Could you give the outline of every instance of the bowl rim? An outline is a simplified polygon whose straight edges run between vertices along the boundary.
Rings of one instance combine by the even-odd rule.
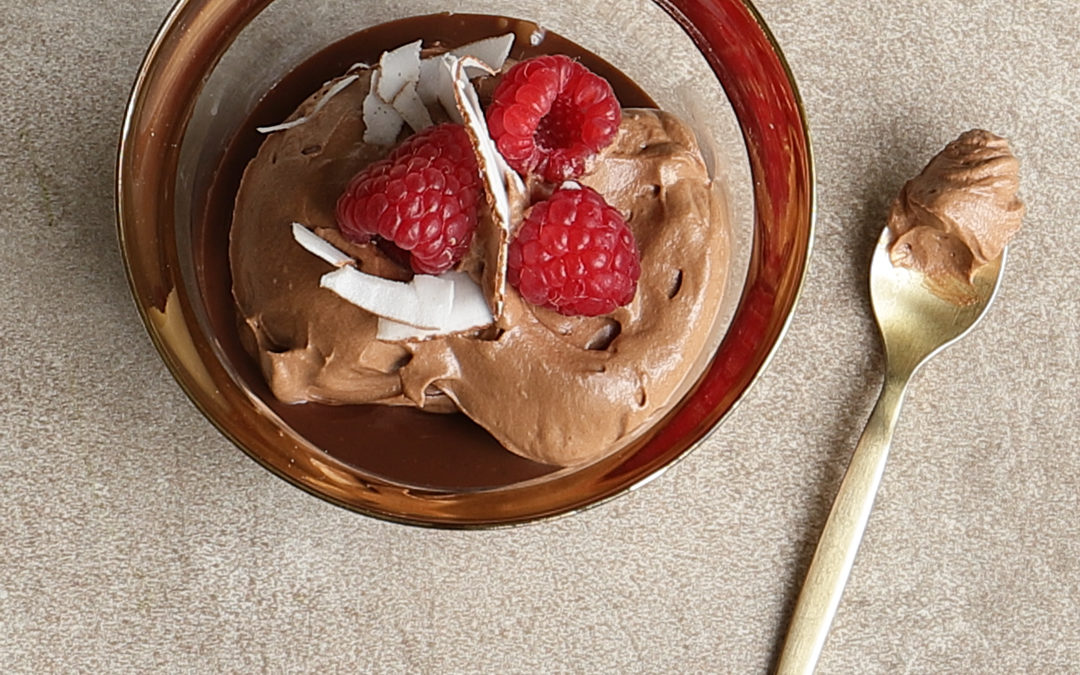
[[[118,244],[135,306],[154,346],[179,385],[196,407],[222,434],[263,467],[293,485],[338,506],[384,520],[413,525],[460,529],[507,527],[568,516],[605,503],[651,482],[692,452],[738,407],[768,368],[790,326],[808,274],[817,218],[816,172],[806,112],[792,72],[780,46],[751,0],[652,0],[684,30],[708,62],[735,111],[751,163],[754,188],[754,240],[747,280],[729,327],[702,379],[661,423],[658,438],[681,436],[673,441],[680,449],[631,455],[637,466],[616,475],[618,485],[588,496],[584,501],[521,514],[463,518],[438,506],[421,514],[402,507],[401,495],[389,494],[379,480],[349,476],[348,487],[375,491],[385,509],[349,500],[341,491],[288,472],[252,447],[229,421],[214,395],[219,365],[195,319],[178,269],[175,237],[140,239],[136,227],[150,215],[173,220],[172,196],[166,192],[139,211],[136,196],[142,168],[173,176],[179,148],[168,148],[171,137],[182,140],[201,83],[189,100],[178,98],[183,92],[168,93],[169,78],[179,76],[166,57],[183,47],[192,12],[213,0],[177,0],[155,35],[138,70],[126,105],[116,158],[116,211]],[[785,288],[769,288],[759,285],[761,266],[786,262],[760,259],[764,216],[758,196],[766,187],[766,164],[757,156],[740,105],[719,72],[721,58],[706,32],[717,27],[708,21],[725,6],[742,9],[740,29],[758,31],[768,49],[769,62],[796,123],[789,126],[799,147],[791,150],[797,185],[789,185],[798,200],[798,213],[787,213],[796,226],[796,236],[780,278]],[[250,0],[231,19],[215,55],[207,45],[198,45],[209,60],[208,75],[239,32],[273,0]],[[739,381],[719,394],[714,390],[728,378],[720,361],[725,352],[755,361]],[[180,128],[165,129],[167,138],[155,139],[152,113],[171,103],[182,111]],[[159,263],[161,277],[147,278],[138,264],[140,253]],[[697,413],[671,434],[668,422],[693,403]],[[411,489],[412,498],[445,499],[445,494]],[[330,474],[342,472],[329,461],[314,468]],[[765,324],[752,312],[768,310]],[[757,133],[770,134],[763,121]],[[305,451],[298,438],[294,450]],[[748,311],[750,321],[737,322]],[[659,443],[654,436],[645,447]]]

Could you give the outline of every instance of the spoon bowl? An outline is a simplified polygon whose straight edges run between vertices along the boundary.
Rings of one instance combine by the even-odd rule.
[[[893,237],[885,227],[874,250],[869,273],[871,302],[885,348],[886,371],[882,391],[854,452],[825,525],[793,613],[791,622],[776,669],[780,675],[813,673],[849,575],[879,487],[900,408],[911,376],[932,356],[968,333],[979,321],[998,292],[1007,251],[976,271],[964,305],[941,298],[935,291],[935,286],[923,274],[891,264],[888,249]]]
[[[973,290],[970,303],[960,305],[941,298],[934,291],[934,286],[920,273],[891,263],[888,250],[892,239],[891,232],[885,227],[875,247],[870,268],[870,292],[871,302],[884,344],[887,367],[896,369],[897,374],[908,371],[911,375],[928,359],[969,332],[981,318],[997,293],[1006,254],[978,268],[972,280]]]

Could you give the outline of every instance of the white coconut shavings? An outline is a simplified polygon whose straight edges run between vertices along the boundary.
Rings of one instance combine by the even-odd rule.
[[[323,97],[318,100],[309,114],[277,125],[261,127],[255,129],[260,133],[267,134],[290,129],[301,125],[307,122],[312,117],[324,108],[327,103],[335,96],[359,79],[359,75],[351,75],[343,78],[333,85],[326,93]]]
[[[392,108],[413,131],[417,132],[434,124],[426,107],[439,103],[453,122],[463,123],[453,97],[453,74],[448,65],[459,59],[466,59],[466,74],[471,78],[483,75],[493,75],[501,69],[507,59],[515,38],[513,32],[464,45],[444,54],[421,59],[421,41],[415,41],[383,53],[374,72],[370,96],[375,97],[365,101],[365,124],[374,125],[378,128],[371,133],[371,142],[387,145],[393,142],[385,140],[390,137]],[[395,141],[401,126],[395,129]]]
[[[391,102],[407,84],[419,82],[421,39],[413,42],[385,52],[381,56],[379,64],[380,79],[377,92],[382,101]]]
[[[474,87],[466,74],[466,68],[487,69],[487,65],[471,56],[458,59],[448,56],[446,67],[450,68],[455,104],[469,133],[482,175],[493,220],[498,230],[499,238],[494,260],[487,260],[491,272],[488,276],[490,284],[490,308],[495,316],[500,316],[504,306],[506,287],[506,270],[511,224],[510,190],[519,195],[525,194],[525,187],[519,175],[510,168],[498,150],[489,132],[484,114]]]
[[[449,334],[482,327],[491,324],[494,320],[480,287],[466,273],[448,272],[438,276],[417,274],[408,282],[396,281],[364,273],[354,267],[356,261],[300,223],[292,223],[291,227],[294,240],[309,252],[338,268],[320,277],[320,286],[332,291],[347,301],[379,317],[377,339],[400,340],[416,339]]]
[[[440,55],[423,59],[421,63],[417,88],[418,93],[425,105],[432,105],[439,101],[438,94],[443,76],[442,59]]]
[[[292,223],[293,237],[302,247],[338,269],[321,276],[320,284],[349,302],[378,316],[377,339],[395,341],[420,339],[477,329],[491,324],[501,309],[505,291],[505,262],[511,224],[510,194],[524,194],[525,186],[520,176],[510,168],[491,138],[471,77],[496,74],[505,62],[514,41],[513,33],[478,41],[432,58],[420,59],[420,41],[384,53],[378,65],[372,70],[370,88],[363,101],[364,143],[392,146],[406,123],[416,132],[433,124],[428,107],[438,101],[452,120],[466,127],[483,176],[485,190],[499,236],[496,258],[488,264],[495,269],[491,299],[487,298],[481,285],[463,272],[446,272],[439,276],[415,275],[409,283],[369,275],[355,268],[356,261],[299,223]],[[334,85],[306,117],[259,130],[266,134],[300,125],[322,108],[326,101],[358,78],[353,74]]]
[[[437,57],[440,67],[438,71],[438,82],[436,88],[436,98],[453,122],[459,124],[465,123],[461,110],[456,101],[456,90],[455,81],[457,65],[459,58],[447,53]]]
[[[507,186],[501,171],[500,155],[488,131],[487,124],[474,87],[464,73],[464,67],[488,67],[470,56],[451,62],[455,104],[461,115],[464,123],[474,141],[474,146],[486,186],[494,202],[493,206],[498,223],[504,231],[509,231],[510,207]]]
[[[417,91],[417,83],[408,82],[395,97],[392,104],[408,125],[415,131],[423,130],[433,125],[433,121],[427,108]]]
[[[404,121],[400,114],[390,103],[383,100],[377,93],[381,76],[381,71],[377,69],[372,72],[369,92],[362,103],[362,112],[365,126],[363,142],[376,145],[390,145],[395,142],[402,128]]]
[[[423,339],[481,328],[491,324],[494,320],[481,287],[463,272],[446,272],[438,278],[450,280],[453,291],[450,313],[438,330],[430,330],[422,329],[380,316],[377,327],[376,339],[387,341],[397,341]]]
[[[299,223],[292,223],[293,238],[306,250],[338,268],[320,278],[320,286],[331,290],[352,303],[375,314],[421,328],[436,329],[446,323],[452,308],[453,286],[452,281],[431,275],[417,275],[409,282],[394,281],[361,272],[354,267],[355,260]]]
[[[424,96],[430,96],[429,91],[438,88],[438,83],[425,82],[438,76],[429,68],[424,68],[421,59],[421,40],[413,42],[383,53],[378,66],[373,73],[370,92],[364,103],[365,141],[381,145],[389,145],[396,141],[403,125],[407,124],[414,133],[434,125]]]
[[[341,267],[354,264],[355,260],[301,224],[294,222],[291,227],[294,240],[309,252],[336,267]]]
[[[494,36],[461,46],[451,51],[451,54],[460,58],[472,57],[486,64],[484,68],[474,68],[467,66],[470,77],[476,77],[485,73],[492,74],[499,71],[503,67],[515,40],[515,33],[509,33],[498,36]]]
[[[453,288],[450,282],[428,275],[416,275],[411,282],[396,281],[364,273],[350,266],[345,266],[323,275],[320,280],[320,287],[330,290],[349,302],[375,315],[420,328],[437,329],[444,323],[452,308]]]

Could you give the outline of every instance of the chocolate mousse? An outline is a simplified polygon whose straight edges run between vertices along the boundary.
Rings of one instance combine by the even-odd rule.
[[[320,278],[333,268],[293,241],[292,223],[301,223],[356,260],[357,267],[368,274],[405,281],[412,276],[379,246],[349,241],[339,233],[334,204],[357,171],[384,157],[388,149],[365,141],[364,100],[370,89],[371,70],[361,69],[314,92],[291,117],[305,122],[270,133],[244,174],[236,200],[229,249],[234,295],[241,320],[241,341],[256,360],[275,397],[284,402],[312,404],[376,404],[414,407],[433,413],[463,413],[494,436],[507,450],[542,463],[572,467],[594,461],[631,442],[669,409],[692,384],[715,337],[716,314],[726,279],[729,252],[725,211],[689,127],[671,114],[652,109],[624,109],[614,141],[600,152],[579,184],[593,189],[624,216],[640,252],[641,271],[633,301],[602,316],[570,316],[526,302],[513,286],[507,286],[493,324],[473,330],[413,339],[378,339],[379,318],[320,286]],[[484,276],[485,256],[467,255],[456,269],[478,280]],[[510,213],[526,214],[535,195],[511,191]]]
[[[906,183],[891,207],[888,224],[894,238],[890,248],[892,263],[924,273],[933,291],[945,299],[961,305],[973,300],[971,280],[977,268],[997,258],[1020,227],[1025,208],[1017,196],[1019,185],[1019,162],[1011,151],[1007,140],[984,130],[972,130],[964,133],[933,158],[920,174]]]

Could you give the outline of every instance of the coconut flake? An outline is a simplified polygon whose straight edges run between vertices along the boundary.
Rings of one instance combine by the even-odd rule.
[[[411,282],[395,281],[364,273],[348,265],[323,275],[320,280],[320,286],[334,292],[351,303],[374,314],[419,328],[437,329],[445,323],[452,308],[454,286],[450,281],[428,275],[416,275]]]
[[[309,114],[277,125],[260,127],[255,128],[260,133],[267,134],[290,129],[301,125],[307,122],[324,107],[329,101],[332,98],[356,81],[360,77],[357,75],[350,75],[341,79],[330,88],[323,97],[318,100]]]
[[[483,63],[483,67],[472,65],[468,66],[468,74],[473,77],[485,74],[493,74],[499,71],[505,63],[515,38],[514,34],[510,33],[504,35],[491,37],[461,46],[449,52],[424,58],[420,62],[417,92],[425,105],[432,105],[441,101],[449,114],[456,115],[456,109],[452,102],[447,98],[440,99],[440,92],[446,92],[451,81],[449,73],[444,67],[444,57],[462,58],[468,55]]]
[[[394,143],[404,123],[402,116],[394,106],[380,98],[377,92],[381,77],[380,70],[376,69],[372,73],[370,90],[363,102],[363,118],[365,127],[363,139],[365,143],[380,145],[390,145]]]
[[[409,81],[394,99],[392,105],[415,133],[434,125],[430,113],[417,91],[417,84]]]
[[[525,195],[525,187],[519,176],[511,169],[499,152],[488,131],[486,121],[475,89],[465,73],[467,67],[488,68],[486,64],[472,57],[452,58],[446,62],[452,77],[454,102],[470,136],[484,180],[486,194],[495,231],[486,233],[490,244],[485,252],[485,284],[490,295],[488,300],[493,316],[501,316],[504,304],[506,281],[506,267],[512,218],[510,192],[514,191],[515,196]]]
[[[485,181],[485,185],[494,201],[495,214],[503,220],[504,229],[509,229],[509,203],[506,185],[500,171],[499,153],[488,131],[486,121],[474,87],[465,75],[464,68],[479,63],[483,64],[470,57],[464,57],[452,65],[454,103],[470,133]]]
[[[448,53],[437,57],[440,65],[438,72],[438,80],[435,88],[436,98],[453,122],[460,124],[465,124],[461,111],[456,102],[456,87],[455,82],[456,74],[459,68],[459,58]]]
[[[441,275],[416,275],[408,282],[390,280],[361,272],[354,267],[355,260],[301,224],[293,222],[291,227],[294,239],[306,250],[339,269],[322,276],[320,286],[329,289],[351,303],[378,316],[380,328],[385,323],[394,340],[443,335],[489,325],[493,320],[480,287],[466,274],[459,272],[447,272]]]
[[[422,41],[418,40],[385,52],[381,56],[379,65],[380,77],[377,90],[373,89],[385,103],[391,103],[408,83],[416,84],[419,80],[420,72],[420,53]]]
[[[461,46],[449,52],[458,57],[472,57],[484,63],[487,68],[482,69],[471,66],[467,66],[470,77],[475,77],[490,71],[497,72],[503,67],[513,45],[515,38],[515,33],[508,33],[503,35],[490,37]]]
[[[452,312],[455,289],[454,282],[442,275],[438,276],[418,274],[409,282],[414,288],[424,323],[430,323],[431,328],[441,328],[446,325]]]
[[[300,223],[293,222],[291,227],[294,239],[306,250],[336,267],[341,267],[354,264],[355,260]]]
[[[433,105],[439,101],[438,93],[444,77],[443,60],[441,55],[423,59],[421,62],[417,87],[418,94],[425,105]]]
[[[463,272],[445,272],[440,278],[451,282],[453,290],[451,309],[444,323],[437,329],[424,329],[390,319],[380,317],[377,326],[376,339],[390,341],[400,341],[430,338],[480,328],[491,324],[494,320],[481,287]]]
[[[257,133],[268,134],[283,131],[299,126],[309,121],[309,117],[303,116],[286,122],[275,125],[258,127],[256,129]]]
[[[470,78],[482,75],[494,75],[502,68],[516,38],[513,33],[487,38],[458,47],[447,54],[425,59],[420,58],[422,41],[418,40],[383,53],[377,67],[372,71],[371,92],[363,104],[366,127],[375,129],[369,133],[365,129],[365,141],[381,145],[391,144],[397,138],[401,125],[391,113],[391,107],[415,132],[432,125],[426,106],[439,100],[453,117],[458,113],[447,93],[452,82],[440,65],[446,55],[465,59],[465,71]],[[267,134],[287,130],[304,124],[323,108],[331,99],[358,79],[354,71],[371,68],[366,63],[355,63],[348,69],[349,75],[333,85],[307,115],[275,125],[256,128],[259,133]]]
[[[482,289],[469,275],[463,272],[446,272],[442,276],[453,284],[453,308],[443,329],[453,331],[459,331],[473,329],[489,325],[495,320],[489,308]]]
[[[510,183],[514,184],[506,186],[515,188],[519,193],[524,194],[525,188],[524,182],[518,174],[510,168],[505,159],[498,150],[488,131],[486,119],[476,91],[470,82],[462,82],[462,78],[454,77],[454,83],[464,95],[464,100],[459,100],[459,93],[455,91],[455,105],[460,109],[467,106],[471,115],[476,122],[474,127],[479,143],[479,151],[487,156],[488,160],[492,160],[505,184]],[[477,68],[494,75],[496,71],[491,69],[486,63],[480,62],[472,57],[463,57],[460,64],[466,69]],[[466,113],[462,112],[463,118]]]
[[[379,316],[375,338],[381,341],[389,341],[393,342],[400,341],[420,340],[440,336],[440,331],[418,328]]]

